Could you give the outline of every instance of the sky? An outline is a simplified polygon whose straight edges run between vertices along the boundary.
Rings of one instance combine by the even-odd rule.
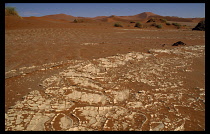
[[[120,16],[124,16],[135,15],[144,12],[152,12],[159,15],[166,16],[174,16],[186,18],[203,17],[205,17],[205,3],[5,3],[5,6],[15,7],[18,12],[20,16],[24,17],[35,16],[39,17],[40,16],[56,14],[65,13],[63,14],[71,15],[77,17],[87,17],[106,16],[115,15]]]

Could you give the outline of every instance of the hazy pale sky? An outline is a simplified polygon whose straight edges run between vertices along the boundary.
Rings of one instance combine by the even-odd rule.
[[[63,14],[71,15],[76,17],[80,16],[81,17],[86,17],[107,16],[113,15],[122,16],[135,15],[144,12],[152,12],[159,15],[166,16],[175,16],[188,18],[199,17],[205,17],[205,3],[6,3],[5,6],[8,6],[15,7],[18,12],[20,16],[24,17],[35,16],[42,16],[47,15],[65,13]]]

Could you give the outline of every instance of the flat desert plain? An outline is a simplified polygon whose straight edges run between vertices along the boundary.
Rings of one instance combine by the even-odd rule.
[[[45,19],[37,17],[23,17],[22,19],[11,16],[5,16],[5,130],[8,131],[205,131],[205,125],[205,31],[193,31],[190,29],[198,24],[189,21],[184,23],[190,27],[178,29],[174,28],[135,28],[128,23],[122,27],[113,27],[114,22],[97,22],[71,23],[64,20],[57,20]],[[185,42],[186,46],[172,46],[172,44],[179,41]]]

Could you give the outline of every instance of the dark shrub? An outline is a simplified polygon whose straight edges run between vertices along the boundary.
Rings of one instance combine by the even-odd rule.
[[[134,27],[142,28],[144,26],[139,22],[137,22]]]
[[[177,29],[180,29],[181,27],[181,25],[177,26]]]
[[[72,22],[77,23],[81,23],[85,21],[82,19],[76,19]]]
[[[76,19],[72,22],[77,23],[78,23],[78,20]]]
[[[150,25],[152,26],[156,26],[158,24],[154,23],[152,24]]]
[[[181,26],[181,24],[177,23],[172,23],[172,25],[177,26]]]
[[[157,20],[154,18],[152,18],[148,20],[147,23],[150,22],[155,22]]]
[[[115,23],[114,26],[117,27],[124,27],[119,23]]]
[[[135,21],[130,21],[130,23],[135,23]]]
[[[166,25],[172,25],[168,22],[166,22]]]
[[[171,24],[177,27],[177,29],[180,29],[181,28],[181,24],[177,23],[173,23]]]
[[[166,23],[168,21],[165,19],[161,19],[159,20],[163,23]]]
[[[155,26],[158,28],[162,28],[162,25],[160,24]]]

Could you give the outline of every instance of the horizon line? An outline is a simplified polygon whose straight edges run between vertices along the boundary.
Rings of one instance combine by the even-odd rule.
[[[132,15],[114,15],[116,14],[108,15],[102,15],[91,17],[78,16],[74,16],[70,14],[62,13],[50,14],[39,16],[35,15],[27,16],[29,17],[33,17],[31,16],[36,17],[42,17],[52,15],[57,15],[62,14],[75,17],[91,18],[93,18],[103,16],[107,17],[114,16],[121,16],[119,17],[128,16],[133,16],[138,15],[144,13],[152,13],[158,16],[167,17],[171,17],[186,18],[206,18],[204,17],[186,17],[172,16],[168,16],[167,14],[167,16],[156,14],[152,12],[143,12],[141,13],[140,13]],[[22,17],[24,17],[23,15]]]

